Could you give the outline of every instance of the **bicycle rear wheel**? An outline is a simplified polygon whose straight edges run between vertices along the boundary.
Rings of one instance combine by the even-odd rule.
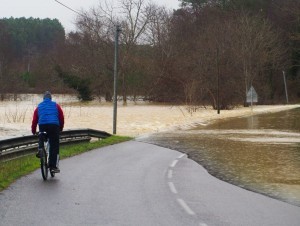
[[[41,165],[41,170],[42,176],[44,180],[47,180],[48,176],[48,166],[47,157],[46,150],[43,148],[41,155],[40,161]]]

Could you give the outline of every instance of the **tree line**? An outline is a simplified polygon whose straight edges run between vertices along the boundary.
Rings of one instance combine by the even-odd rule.
[[[81,11],[76,20],[77,30],[65,35],[64,30],[58,20],[44,20],[29,18],[12,18],[0,20],[0,93],[3,95],[10,92],[41,92],[46,89],[61,93],[68,92],[77,92],[80,100],[90,100],[96,97],[105,97],[106,102],[112,100],[113,88],[115,26],[120,24],[118,79],[118,95],[125,105],[129,97],[134,99],[141,98],[151,101],[187,104],[192,105],[210,105],[216,108],[218,103],[223,110],[238,105],[245,104],[246,94],[252,85],[257,90],[260,104],[283,103],[285,99],[285,93],[283,79],[283,70],[286,75],[289,100],[295,102],[300,100],[300,50],[300,1],[290,0],[180,0],[181,6],[178,10],[171,11],[144,0],[122,0],[117,7],[100,5],[87,11]]]
[[[15,94],[22,93],[33,92],[36,88],[40,91],[39,86],[46,87],[49,81],[52,76],[51,73],[53,65],[47,63],[50,53],[56,52],[59,47],[65,43],[65,31],[59,20],[26,18],[22,18],[6,18],[0,19],[0,100],[5,99],[6,94],[11,93]]]

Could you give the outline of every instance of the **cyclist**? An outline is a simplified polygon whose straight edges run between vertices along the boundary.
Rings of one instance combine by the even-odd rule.
[[[58,168],[59,156],[59,135],[61,130],[62,132],[64,125],[64,115],[62,110],[60,106],[56,102],[52,101],[52,94],[48,91],[44,92],[43,102],[39,103],[37,107],[34,111],[31,128],[33,134],[36,134],[36,128],[38,124],[40,132],[46,132],[48,137],[50,146],[49,155],[49,164],[50,172],[59,173],[60,169]],[[43,144],[39,144],[39,150],[35,157],[40,158],[40,149]]]

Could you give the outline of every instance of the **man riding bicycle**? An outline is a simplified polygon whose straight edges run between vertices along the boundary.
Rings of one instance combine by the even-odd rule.
[[[39,132],[46,132],[48,137],[50,146],[49,163],[50,172],[59,173],[60,171],[58,167],[59,155],[59,135],[61,130],[62,132],[64,125],[64,115],[62,110],[60,106],[56,102],[52,101],[52,97],[50,92],[46,90],[43,100],[34,111],[32,123],[31,128],[33,134],[36,134],[36,128],[39,124]],[[39,143],[39,150],[36,155],[39,159],[41,155],[40,148],[44,145]]]

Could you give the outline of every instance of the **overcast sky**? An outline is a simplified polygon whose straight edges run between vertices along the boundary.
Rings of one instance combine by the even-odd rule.
[[[57,18],[62,24],[67,32],[70,32],[71,30],[75,30],[74,21],[76,17],[76,13],[69,10],[58,3],[54,0],[0,0],[0,18],[7,18],[12,17],[16,18],[21,17],[25,17],[42,18],[50,18],[52,19]],[[99,3],[103,4],[106,0],[57,0],[60,2],[68,6],[77,11],[83,10],[87,10],[95,6],[95,7],[99,5]],[[178,9],[180,2],[179,0],[150,0],[160,6],[165,6],[170,9]],[[109,0],[106,2],[111,2],[113,0]],[[117,2],[117,0],[114,0],[113,2]]]

